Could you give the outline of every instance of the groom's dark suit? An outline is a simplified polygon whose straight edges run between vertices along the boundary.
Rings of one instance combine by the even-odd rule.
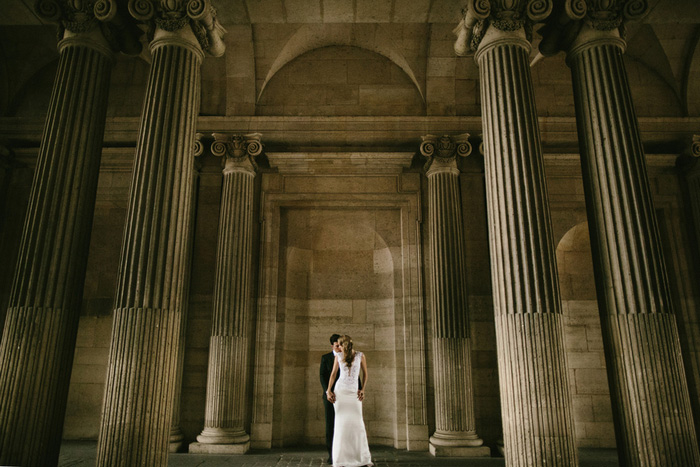
[[[320,379],[323,390],[323,394],[322,395],[325,409],[326,429],[326,443],[330,459],[332,454],[332,444],[334,428],[335,414],[335,410],[333,404],[327,400],[326,393],[329,386],[329,380],[333,369],[334,361],[334,356],[333,351],[322,356],[320,368]],[[331,384],[331,389],[334,390],[336,382],[339,376],[339,371],[336,380]]]

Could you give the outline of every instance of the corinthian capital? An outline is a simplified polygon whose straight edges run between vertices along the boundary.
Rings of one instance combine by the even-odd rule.
[[[218,133],[213,133],[215,140],[212,144],[211,149],[213,155],[221,157],[224,157],[224,174],[234,171],[246,171],[254,173],[257,169],[255,158],[261,154],[263,149],[263,145],[261,141],[261,134],[257,133],[246,135],[237,135]]]
[[[488,28],[493,27],[502,31],[516,31],[523,28],[529,41],[531,38],[532,25],[546,19],[552,11],[553,4],[552,0],[469,0],[462,12],[464,17],[454,32],[458,36],[454,47],[457,55],[466,55],[476,51]]]
[[[648,0],[567,0],[557,4],[547,23],[539,32],[543,37],[539,47],[540,53],[545,56],[553,55],[561,51],[568,51],[581,35],[582,30],[587,31],[588,39],[595,37],[624,37],[624,23],[640,19],[649,11]]]
[[[146,23],[149,27],[149,41],[156,27],[171,32],[177,31],[188,26],[192,29],[202,49],[213,56],[221,56],[225,50],[225,46],[223,42],[223,36],[226,32],[222,25],[217,20],[215,8],[211,5],[210,0],[129,0],[128,9],[131,15],[137,20]]]
[[[700,160],[700,135],[693,135],[691,145],[676,159],[676,166],[681,172],[686,173],[697,170],[698,164]]]
[[[63,38],[66,31],[73,34],[88,33],[99,30],[112,50],[120,51],[129,55],[138,55],[142,49],[138,38],[142,32],[134,24],[130,22],[125,14],[126,9],[120,9],[117,4],[117,0],[36,0],[34,10],[45,21],[57,23],[59,39]]]
[[[422,137],[422,142],[420,146],[420,151],[422,155],[429,158],[424,168],[428,170],[436,166],[456,168],[456,161],[457,157],[466,157],[472,153],[472,147],[469,141],[469,134],[466,133],[452,137],[445,135],[441,136],[427,135]]]

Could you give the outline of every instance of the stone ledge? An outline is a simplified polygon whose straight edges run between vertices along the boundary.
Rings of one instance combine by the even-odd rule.
[[[189,453],[200,454],[244,454],[249,451],[250,447],[250,441],[238,444],[208,444],[196,442],[190,443],[189,448]]]
[[[437,446],[430,443],[429,448],[430,454],[436,457],[491,457],[491,449],[486,446],[471,447],[467,446]]]

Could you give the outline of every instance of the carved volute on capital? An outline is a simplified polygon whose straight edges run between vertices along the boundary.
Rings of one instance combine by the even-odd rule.
[[[577,47],[577,43],[605,40],[614,43],[624,49],[625,23],[642,18],[649,10],[648,0],[567,0],[556,4],[555,8],[546,25],[538,31],[543,37],[539,47],[539,52],[544,56],[550,56],[562,51],[570,52],[572,48]]]
[[[682,172],[686,173],[697,168],[700,161],[700,135],[693,135],[691,144],[688,149],[677,158],[676,167]]]
[[[172,33],[190,26],[202,50],[215,57],[223,55],[225,48],[223,37],[226,31],[218,21],[216,10],[209,0],[128,0],[128,10],[133,18],[148,25],[148,40],[152,40],[156,27]]]
[[[117,0],[36,0],[34,9],[38,16],[47,21],[57,23],[59,40],[71,36],[100,32],[111,51],[122,52],[128,55],[138,55],[142,48],[139,37],[142,33],[134,23],[129,19],[124,6],[119,8]],[[84,44],[99,48],[101,40],[98,33],[97,40],[87,39]]]
[[[454,173],[459,173],[456,162],[457,156],[462,157],[466,157],[470,155],[472,151],[472,147],[469,141],[469,134],[466,133],[452,137],[445,135],[440,137],[432,135],[427,135],[422,137],[423,141],[420,146],[420,151],[422,155],[428,158],[424,168],[430,174],[438,170],[457,171]]]
[[[511,32],[523,29],[527,40],[531,41],[532,25],[545,20],[551,13],[553,6],[553,0],[469,0],[462,11],[463,15],[462,20],[454,32],[457,36],[454,48],[457,55],[464,56],[476,52],[487,31],[491,27],[506,32]]]
[[[255,158],[261,154],[263,149],[263,145],[261,141],[261,134],[257,133],[246,135],[234,135],[218,133],[213,133],[215,140],[212,144],[211,149],[213,155],[221,157],[223,156],[224,174],[236,171],[242,171],[254,174],[257,169]]]

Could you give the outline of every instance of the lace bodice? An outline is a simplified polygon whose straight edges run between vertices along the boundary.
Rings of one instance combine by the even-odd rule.
[[[340,376],[336,383],[336,388],[341,388],[353,391],[357,391],[359,387],[358,382],[361,366],[362,352],[357,351],[351,367],[349,369],[344,359],[344,354],[340,353],[337,356],[340,372]]]

